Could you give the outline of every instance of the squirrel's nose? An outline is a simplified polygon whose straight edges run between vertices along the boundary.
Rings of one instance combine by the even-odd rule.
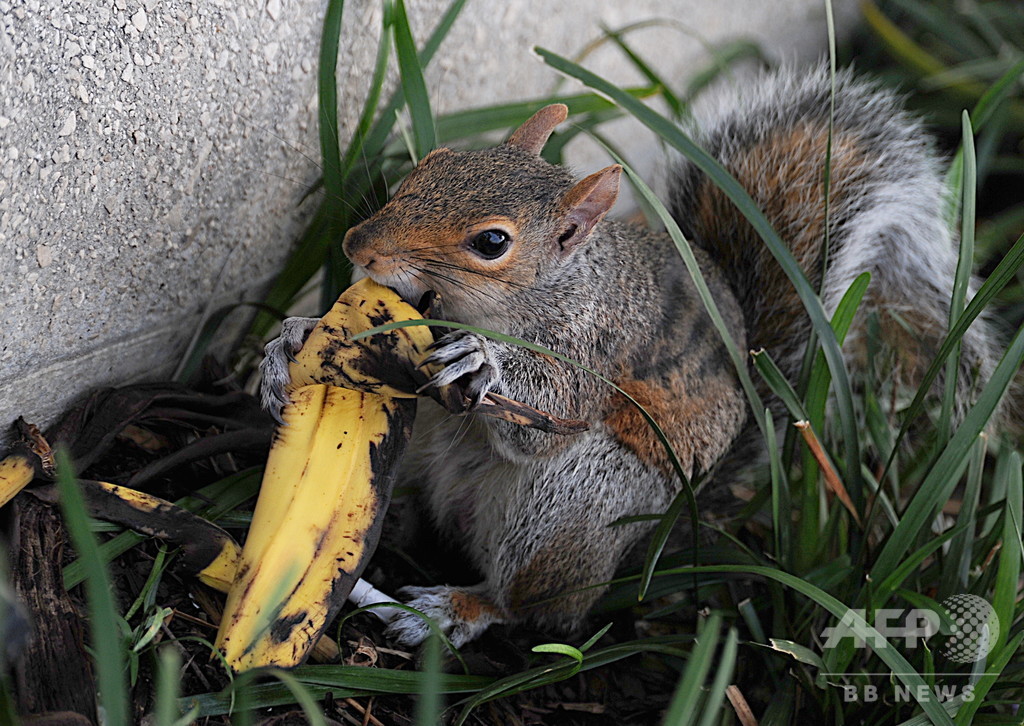
[[[377,261],[370,244],[371,235],[366,232],[366,222],[348,229],[343,242],[343,251],[354,264],[369,269]]]

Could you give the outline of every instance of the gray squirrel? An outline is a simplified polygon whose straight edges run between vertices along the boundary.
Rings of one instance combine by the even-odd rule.
[[[539,343],[604,374],[641,403],[666,431],[687,474],[712,471],[710,489],[723,490],[749,457],[751,418],[736,372],[668,234],[605,218],[618,194],[622,167],[610,166],[580,180],[539,157],[545,141],[568,114],[565,105],[544,107],[496,148],[471,151],[435,150],[422,160],[383,208],[347,233],[343,249],[356,267],[412,302],[439,292],[445,318]],[[427,360],[444,365],[433,384],[458,383],[472,402],[493,391],[562,417],[590,422],[588,432],[560,437],[485,417],[459,417],[424,401],[400,481],[416,485],[437,529],[461,544],[484,580],[473,587],[412,587],[400,591],[412,606],[434,618],[457,647],[495,623],[525,621],[566,631],[579,625],[628,550],[652,530],[649,522],[609,527],[623,517],[664,512],[681,486],[651,428],[622,396],[582,370],[541,354],[460,330],[442,337]],[[822,286],[822,250],[826,224],[823,182],[831,87],[827,68],[766,72],[723,94],[696,116],[694,138],[742,184],[789,246],[830,313],[857,274],[871,272],[870,285],[843,351],[851,369],[865,369],[867,313],[877,315],[880,339],[892,361],[891,375],[911,386],[920,379],[945,334],[957,257],[954,238],[944,218],[944,166],[920,123],[905,112],[895,95],[844,70],[836,76],[827,269]],[[765,348],[792,381],[799,369],[811,326],[795,290],[754,230],[719,189],[687,160],[673,169],[669,193],[673,215],[694,248],[702,273],[740,350]],[[994,336],[982,319],[964,337],[956,405],[963,410],[994,368]],[[287,354],[299,347],[316,319],[291,318],[264,360],[264,401],[272,406],[287,379]],[[429,634],[421,618],[405,613],[389,626],[390,636],[414,646]]]

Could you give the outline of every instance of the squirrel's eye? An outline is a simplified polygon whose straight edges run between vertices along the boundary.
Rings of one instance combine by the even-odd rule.
[[[508,249],[511,243],[511,238],[507,233],[501,230],[495,229],[493,230],[487,230],[479,233],[471,239],[470,246],[472,250],[485,259],[491,260],[496,259],[504,254]]]

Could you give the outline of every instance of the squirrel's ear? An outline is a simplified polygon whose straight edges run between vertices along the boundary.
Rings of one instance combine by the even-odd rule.
[[[515,147],[533,155],[539,155],[551,134],[557,126],[566,120],[568,113],[567,105],[562,104],[552,104],[541,109],[519,127],[509,138],[505,143],[509,146]]]
[[[613,206],[617,198],[622,167],[616,164],[589,175],[572,187],[562,200],[562,206],[564,211],[563,228],[558,240],[562,253],[566,253],[585,240],[595,226]]]

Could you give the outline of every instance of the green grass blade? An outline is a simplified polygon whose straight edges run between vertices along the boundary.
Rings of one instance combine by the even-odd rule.
[[[343,0],[328,0],[323,26],[319,54],[318,83],[318,106],[319,136],[321,151],[324,187],[329,197],[341,199],[343,192],[343,179],[341,171],[341,161],[338,118],[336,70],[344,4]]]
[[[415,144],[416,160],[423,159],[436,145],[436,132],[429,97],[423,75],[423,69],[416,50],[406,11],[404,0],[395,0],[393,30],[402,86],[410,116]]]
[[[416,706],[416,725],[421,726],[433,726],[440,723],[439,719],[441,708],[441,674],[442,664],[440,638],[432,635],[426,639],[421,660],[423,674]]]
[[[393,11],[389,0],[384,0],[381,30],[373,72],[368,93],[358,123],[343,157],[341,165],[342,176],[347,179],[356,163],[364,151],[364,142],[372,126],[386,79],[386,75],[391,51],[392,29],[392,17]]]
[[[697,643],[689,655],[685,669],[673,695],[663,721],[664,726],[690,726],[695,723],[700,712],[700,706],[704,701],[703,692],[704,682],[710,669],[718,645],[721,625],[721,616],[714,614],[703,623],[697,638]]]
[[[268,311],[261,311],[255,317],[250,330],[250,335],[262,341],[275,323],[283,319],[294,298],[321,266],[326,258],[328,248],[334,239],[331,235],[332,226],[329,221],[333,213],[327,200],[324,200],[303,232],[290,256],[265,297],[264,303]],[[273,314],[268,310],[276,310],[278,314]]]
[[[962,117],[963,140],[962,145],[963,169],[961,179],[961,215],[962,223],[958,262],[955,274],[949,314],[949,329],[953,329],[964,310],[974,262],[974,232],[976,220],[976,161],[973,132],[969,115],[965,110]],[[937,441],[941,444],[948,440],[955,407],[961,349],[961,342],[957,340],[946,364],[942,410],[938,425]]]
[[[160,649],[155,700],[155,726],[174,726],[178,720],[180,714],[178,702],[178,692],[181,675],[181,656],[174,646],[165,646]]]
[[[291,693],[297,703],[303,710],[309,726],[327,726],[322,710],[317,704],[313,693],[291,673],[277,668],[269,669],[269,674],[280,680]]]
[[[1006,98],[1010,96],[1017,86],[1017,81],[1024,73],[1024,56],[1012,66],[994,83],[990,86],[978,101],[971,113],[971,117],[976,130],[980,130],[989,122],[995,111]]]
[[[983,433],[978,439],[970,462],[960,510],[957,516],[957,523],[964,526],[963,530],[951,540],[948,552],[945,556],[939,591],[941,599],[957,593],[968,592],[969,574],[973,557],[973,544],[976,533],[976,515],[982,485],[987,449],[988,437]]]
[[[901,561],[891,574],[874,586],[871,595],[871,601],[876,606],[881,606],[901,587],[907,578],[911,576],[924,561],[947,542],[969,531],[969,524],[965,522],[928,541],[925,545],[921,547]]]
[[[562,103],[569,107],[569,119],[578,118],[585,115],[617,109],[614,104],[594,93],[577,94],[545,97],[519,102],[496,105],[459,111],[443,115],[437,119],[437,134],[439,143],[446,143],[490,131],[503,130],[517,126],[541,107],[555,103]],[[644,86],[626,89],[627,93],[637,98],[646,98],[656,94],[656,89]]]
[[[639,175],[619,157],[606,147],[615,160],[622,166],[634,187],[638,190],[651,209],[656,213],[668,232],[680,255],[695,286],[701,300],[719,335],[723,340],[762,432],[766,431],[759,413],[764,410],[764,406],[750,377],[746,357],[741,353],[718,308],[717,304],[704,279],[690,244],[683,235],[678,225],[655,194]]]
[[[801,511],[802,515],[797,527],[800,546],[795,554],[795,565],[802,571],[809,567],[816,548],[812,545],[820,540],[820,490],[817,485],[819,466],[812,452],[804,446]],[[825,430],[825,414],[831,382],[831,374],[822,350],[815,351],[809,348],[806,353],[805,361],[811,361],[805,395],[805,416],[814,431],[822,434]],[[870,272],[864,272],[857,276],[847,289],[836,308],[831,323],[839,345],[843,344],[851,326],[870,281]]]
[[[115,606],[112,587],[95,539],[90,530],[90,521],[84,499],[78,487],[70,457],[63,448],[56,453],[57,469],[57,483],[64,519],[72,541],[83,563],[86,574],[85,584],[89,613],[89,627],[99,692],[99,703],[104,710],[106,726],[129,726],[128,706],[130,702],[124,676],[126,660],[123,641],[118,625],[118,614]]]
[[[323,252],[324,273],[322,278],[320,307],[325,310],[347,284],[350,272],[347,262],[337,246],[348,227],[348,207],[342,204],[346,197],[346,187],[340,143],[336,71],[343,11],[343,0],[329,0],[325,15],[321,41],[318,74],[318,114],[325,203],[331,211],[326,215],[325,244]]]
[[[902,555],[911,549],[918,534],[923,531],[939,506],[948,499],[958,481],[958,476],[950,476],[961,469],[977,437],[986,427],[1024,359],[1024,329],[1018,331],[977,400],[926,476],[908,505],[900,522],[887,539],[872,568],[871,577],[873,581],[882,581],[895,570]]]
[[[1022,496],[1022,461],[1019,453],[1015,451],[1007,453],[1009,460],[1004,470],[1007,476],[1003,526],[999,556],[996,572],[996,582],[991,605],[999,618],[1000,632],[993,651],[1005,644],[1009,638],[1014,619],[1016,603],[1021,594],[1021,584],[1020,580],[1022,551]]]
[[[421,689],[424,673],[416,671],[406,671],[338,665],[304,665],[289,671],[312,697],[320,698],[329,690],[338,698],[386,694],[416,694]],[[183,709],[197,709],[197,717],[214,716],[229,713],[235,692],[242,685],[250,697],[249,708],[257,709],[296,703],[292,690],[281,684],[262,683],[255,685],[239,684],[236,678],[236,683],[219,692],[184,697],[179,701]],[[493,678],[485,676],[466,676],[441,673],[440,688],[443,693],[474,693],[494,682]]]
[[[773,360],[768,352],[764,350],[751,352],[755,367],[773,392],[787,408],[792,418],[797,421],[807,420],[808,416],[799,398],[789,382]]]
[[[968,328],[994,298],[1015,276],[1018,270],[1024,262],[1024,234],[1022,234],[1010,250],[993,271],[975,295],[946,337],[925,374],[914,398],[904,415],[904,420],[886,465],[886,471],[891,466],[901,443],[914,421],[922,414],[924,405],[932,384],[949,356],[961,339]]]
[[[769,455],[771,488],[772,525],[775,549],[774,554],[788,570],[792,567],[790,546],[791,538],[790,496],[784,481],[780,454],[773,420],[769,410],[765,409],[765,421],[767,430],[765,438],[768,447]]]
[[[845,448],[847,474],[845,481],[858,507],[861,501],[859,440],[850,384],[843,357],[820,300],[790,251],[749,195],[721,164],[693,142],[676,125],[601,77],[558,55],[541,48],[535,48],[535,52],[551,67],[580,81],[585,85],[609,97],[696,165],[726,194],[761,237],[791,282],[807,311],[813,326],[818,335],[834,380],[836,401]],[[753,409],[759,417],[762,406]]]
[[[238,303],[229,304],[216,309],[207,316],[194,336],[173,375],[172,380],[184,383],[189,382],[198,372],[211,344],[217,340],[217,332],[225,320],[239,308],[252,307],[266,314],[270,320],[279,320],[284,317],[278,310],[267,304],[243,301]]]
[[[715,676],[708,690],[703,709],[703,715],[698,726],[712,726],[721,721],[722,706],[725,699],[726,690],[730,684],[735,669],[738,646],[738,631],[734,628],[730,628],[723,646]]]
[[[684,111],[684,107],[682,103],[672,90],[671,86],[645,61],[635,51],[625,40],[621,32],[603,26],[603,31],[606,35],[626,56],[641,75],[648,80],[651,85],[660,89],[661,94],[672,113],[677,118],[681,117]]]
[[[406,101],[404,91],[401,87],[392,96],[382,110],[376,122],[364,141],[365,155],[370,158],[375,158],[385,147],[395,122],[397,112]],[[462,10],[466,0],[453,0],[436,26],[418,56],[418,63],[421,68],[426,68],[434,56]]]
[[[871,279],[871,273],[866,271],[856,277],[842,297],[832,317],[831,324],[840,345],[844,343]],[[823,355],[819,350],[809,380],[806,398],[806,406],[809,418],[813,426],[820,430],[824,423],[824,417],[831,375]]]
[[[985,673],[975,685],[972,700],[964,702],[962,707],[956,715],[955,726],[969,726],[975,722],[975,715],[980,708],[985,705],[985,697],[1015,655],[1019,661],[1020,655],[1019,651],[1024,643],[1024,632],[1017,635],[999,651],[995,652],[991,658]],[[993,721],[993,723],[1021,724],[1019,712],[1013,721]]]
[[[638,592],[637,600],[643,600],[646,596],[655,570],[677,520],[681,514],[684,506],[688,506],[690,510],[691,522],[696,523],[697,519],[695,499],[690,502],[691,491],[689,487],[684,487],[675,496],[667,509],[661,517],[652,535],[645,555]],[[699,547],[697,527],[693,525],[694,548]],[[696,484],[691,481],[691,485],[695,488]]]

